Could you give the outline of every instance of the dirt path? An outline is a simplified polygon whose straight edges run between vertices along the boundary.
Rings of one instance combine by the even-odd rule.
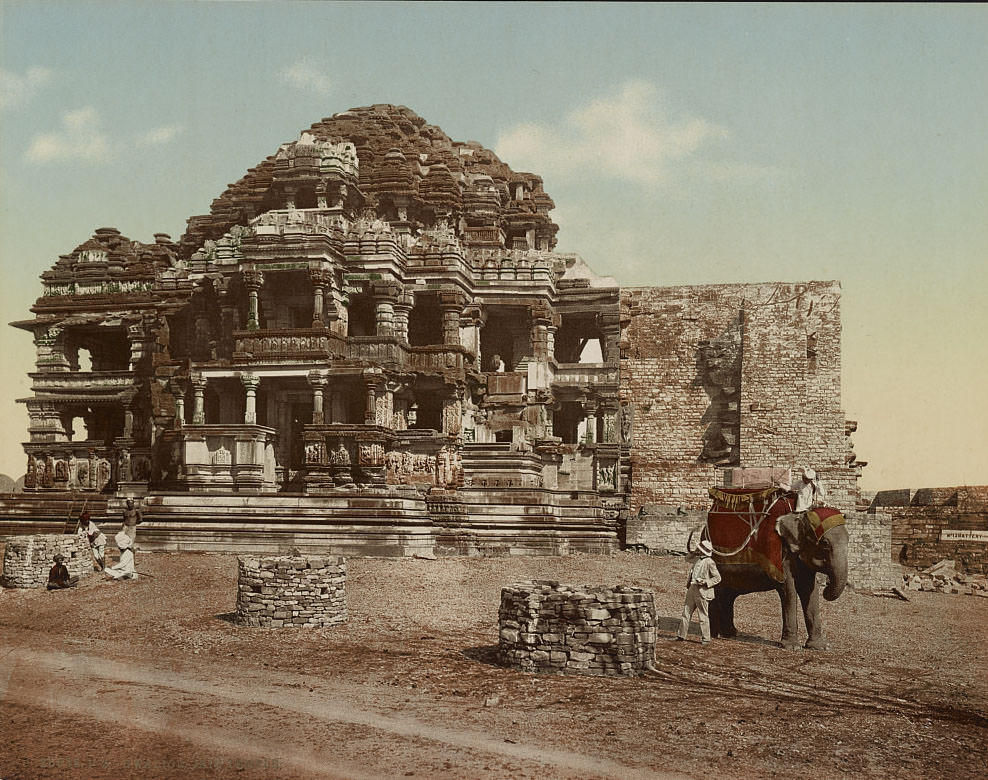
[[[626,778],[630,780],[686,780],[687,775],[640,770],[623,764],[570,751],[548,750],[541,746],[513,743],[474,731],[454,729],[407,718],[356,708],[343,702],[343,690],[328,699],[323,692],[289,690],[299,682],[288,677],[276,685],[243,678],[234,682],[197,670],[194,677],[165,672],[146,665],[81,657],[61,652],[11,648],[0,659],[0,701],[45,710],[52,714],[68,712],[92,721],[111,723],[149,736],[181,740],[208,752],[228,755],[228,763],[263,764],[307,775],[346,780],[361,780],[391,776],[396,768],[390,760],[381,766],[344,760],[335,750],[318,751],[279,737],[264,727],[274,713],[310,723],[322,722],[339,731],[362,731],[362,739],[370,741],[382,757],[402,755],[402,766],[420,766],[420,761],[410,759],[417,751],[454,759],[459,773],[471,763],[484,762],[483,771],[491,771],[490,762],[502,764],[509,758],[523,771],[543,778]],[[186,712],[181,721],[172,717],[172,708],[191,696],[199,712]],[[256,723],[244,724],[244,710],[259,713]],[[233,713],[236,723],[228,726],[206,725],[224,721]],[[85,691],[101,691],[97,698]]]
[[[501,586],[527,578],[653,588],[660,636],[671,636],[682,601],[683,561],[622,553],[612,557],[410,560],[353,559],[348,565],[349,620],[333,629],[264,631],[242,628],[230,622],[236,594],[236,561],[231,555],[141,555],[137,567],[155,576],[126,584],[90,579],[72,592],[4,591],[0,596],[0,777],[4,780],[73,780],[125,776],[154,780],[208,777],[254,780],[424,777],[449,780],[702,777],[706,780],[790,780],[794,772],[826,780],[981,780],[988,755],[988,675],[984,674],[988,629],[988,599],[920,593],[908,603],[851,593],[826,606],[827,632],[836,649],[830,653],[786,652],[778,646],[779,604],[773,593],[739,601],[740,642],[657,642],[656,672],[638,679],[530,675],[501,667],[496,663],[497,610]]]

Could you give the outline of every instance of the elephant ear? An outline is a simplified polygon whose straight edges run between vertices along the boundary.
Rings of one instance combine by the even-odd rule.
[[[798,555],[800,551],[800,515],[794,514],[786,514],[779,518],[776,523],[776,530],[786,543],[790,550],[794,555]]]

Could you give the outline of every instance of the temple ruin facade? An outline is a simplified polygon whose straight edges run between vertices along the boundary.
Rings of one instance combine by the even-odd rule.
[[[858,472],[840,399],[840,285],[826,282],[627,288],[596,274],[577,255],[557,253],[553,203],[537,174],[515,172],[479,143],[456,141],[403,106],[356,108],[317,122],[229,186],[177,241],[161,233],[148,245],[104,227],[45,271],[32,317],[12,324],[33,334],[37,356],[30,397],[23,399],[29,418],[24,494],[2,498],[7,523],[53,524],[70,496],[112,509],[127,496],[144,500],[143,548],[275,551],[308,547],[360,554],[610,551],[618,547],[623,519],[647,502],[699,507],[726,467],[811,464],[831,487],[838,506],[854,507]]]

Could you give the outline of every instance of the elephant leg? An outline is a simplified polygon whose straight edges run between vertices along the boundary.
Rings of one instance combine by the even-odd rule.
[[[737,630],[734,623],[734,602],[739,594],[735,591],[719,586],[715,590],[715,597],[711,604],[710,614],[712,635],[727,638],[733,638],[737,636]]]
[[[807,629],[808,639],[804,646],[808,649],[827,650],[830,646],[823,636],[822,623],[820,612],[820,594],[816,586],[816,573],[804,566],[795,566],[795,577],[796,587],[801,604]]]
[[[783,569],[785,577],[784,581],[778,589],[782,607],[782,617],[783,627],[781,643],[784,649],[799,649],[798,634],[799,597],[794,574],[794,567],[790,559],[785,559]]]

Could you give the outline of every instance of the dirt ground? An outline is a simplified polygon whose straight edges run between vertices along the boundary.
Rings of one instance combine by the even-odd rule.
[[[669,642],[682,604],[686,565],[682,558],[640,555],[425,560],[351,559],[348,563],[349,621],[332,629],[247,629],[231,623],[236,597],[236,558],[223,554],[137,554],[138,570],[153,575],[130,583],[89,578],[77,589],[59,592],[3,590],[0,601],[0,778],[279,778],[791,778],[793,771],[821,778],[983,778],[988,764],[988,598],[913,592],[909,603],[850,591],[825,607],[830,652],[782,651],[778,598],[773,594],[751,595],[738,601],[739,640]],[[632,680],[525,674],[496,665],[497,611],[502,585],[535,578],[590,585],[634,585],[654,588],[660,637],[655,652],[658,671]]]

